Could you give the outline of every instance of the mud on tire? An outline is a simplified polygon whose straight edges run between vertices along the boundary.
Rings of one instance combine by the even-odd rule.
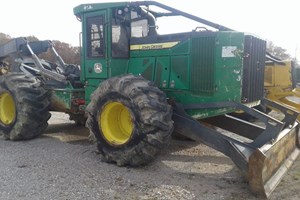
[[[22,73],[10,73],[0,76],[0,133],[5,139],[16,140],[21,140],[30,139],[42,134],[47,127],[48,123],[47,122],[51,115],[48,110],[49,104],[49,93],[42,86],[39,80],[33,77],[29,77]]]
[[[115,163],[120,166],[128,165],[129,166],[137,166],[145,164],[153,160],[158,152],[169,143],[170,137],[173,130],[172,111],[171,107],[166,100],[166,95],[151,82],[141,77],[137,77],[132,75],[124,75],[111,78],[101,83],[97,90],[91,96],[91,102],[87,108],[88,119],[86,124],[92,134],[94,134],[97,140],[97,146],[103,161]],[[117,110],[123,109],[120,115],[126,119],[126,115],[130,116],[129,121],[121,120],[125,127],[121,129],[117,128],[121,133],[124,128],[126,133],[131,133],[127,140],[122,140],[123,135],[120,142],[116,142],[112,139],[107,137],[105,133],[106,129],[104,125],[106,123],[115,126],[119,118],[116,115],[116,120],[103,119],[106,116],[111,116],[103,114],[110,111],[107,107]]]

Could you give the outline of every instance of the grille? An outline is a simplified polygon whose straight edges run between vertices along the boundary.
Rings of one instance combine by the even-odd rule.
[[[214,81],[215,65],[215,36],[204,36],[206,37],[192,38],[192,58],[191,79],[191,83],[190,88],[193,94],[212,94],[214,91],[215,79]]]
[[[264,68],[265,64],[266,46],[266,42],[253,36],[245,36],[244,49],[243,71],[242,92],[242,100],[241,98],[242,103],[246,103],[255,101],[260,99],[263,97],[264,85]]]

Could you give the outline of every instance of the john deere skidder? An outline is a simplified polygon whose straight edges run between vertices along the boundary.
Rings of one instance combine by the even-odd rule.
[[[167,145],[173,132],[201,142],[221,152],[230,158],[242,172],[249,182],[252,191],[261,195],[269,196],[290,166],[299,154],[299,126],[296,120],[298,113],[275,103],[263,99],[265,53],[266,43],[257,37],[236,31],[153,1],[105,3],[80,5],[74,8],[75,15],[82,23],[82,60],[80,77],[57,56],[58,62],[51,65],[37,57],[38,49],[31,48],[30,42],[20,46],[16,41],[5,47],[16,47],[9,53],[20,58],[15,60],[18,67],[9,67],[2,61],[1,71],[7,72],[0,76],[0,108],[1,132],[5,138],[13,140],[33,138],[43,132],[46,127],[49,116],[49,110],[62,111],[81,118],[86,112],[87,120],[86,125],[97,140],[98,149],[104,161],[120,165],[139,166],[147,163],[154,159],[158,152]],[[156,19],[170,17],[181,16],[199,24],[192,31],[161,35],[157,33]],[[281,122],[252,108],[260,103],[269,104],[284,113],[285,117]],[[225,114],[240,109],[263,122],[264,126],[258,126]],[[0,48],[0,59],[7,57],[8,53]],[[27,55],[31,60],[27,64],[22,62]],[[219,127],[221,129],[214,129],[206,123]]]

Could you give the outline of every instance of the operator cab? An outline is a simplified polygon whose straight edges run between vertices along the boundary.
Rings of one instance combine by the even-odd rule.
[[[130,45],[139,44],[142,39],[147,43],[159,42],[172,40],[172,38],[179,39],[186,39],[186,32],[199,31],[208,31],[207,25],[203,25],[203,27],[198,27],[202,19],[190,19],[188,14],[172,9],[168,11],[169,7],[159,7],[162,5],[152,5],[151,10],[149,5],[140,4],[136,3],[123,3],[121,7],[117,5],[121,3],[115,3],[116,7],[103,5],[103,9],[96,9],[97,4],[81,5],[74,9],[76,15],[87,26],[83,28],[87,33],[82,35],[86,38],[82,41],[87,41],[86,48],[86,56],[90,58],[110,56],[112,58],[128,58],[129,56]],[[161,33],[158,32],[158,27],[157,23],[161,18],[164,24],[169,23],[173,28],[164,29],[165,25],[161,27]],[[84,16],[82,12],[76,13],[82,6],[85,11]],[[174,20],[165,21],[170,16],[178,17]],[[175,23],[181,23],[179,28]],[[215,29],[222,28],[218,26],[213,28]],[[180,27],[185,27],[184,32]]]
[[[179,57],[183,52],[179,50],[176,52],[172,52],[175,48],[195,35],[215,34],[214,30],[232,30],[220,25],[212,23],[202,19],[153,1],[143,1],[139,2],[122,2],[114,3],[86,4],[80,5],[74,8],[74,12],[77,17],[82,23],[82,72],[81,81],[91,90],[99,85],[105,79],[122,74],[131,73],[136,75],[140,75],[149,80],[155,81],[159,87],[168,88],[187,89],[187,84],[177,84],[176,88],[172,82],[181,82],[189,79],[174,73],[181,65],[186,65],[188,61],[187,55]],[[172,54],[176,55],[170,60],[163,56],[169,56]],[[160,66],[161,73],[155,69]],[[204,28],[198,28],[200,23]],[[162,50],[160,54],[157,50]],[[157,26],[161,23],[161,27]],[[177,63],[176,59],[180,59]]]

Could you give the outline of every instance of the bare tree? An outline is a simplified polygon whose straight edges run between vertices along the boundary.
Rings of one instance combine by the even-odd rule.
[[[281,47],[277,46],[271,41],[267,41],[267,51],[273,55],[274,56],[280,59],[285,60],[290,60],[292,58],[290,54],[287,51],[287,50]]]
[[[80,63],[80,49],[79,47],[75,47],[69,44],[55,40],[56,41],[52,41],[57,52],[62,58],[65,62],[66,63],[71,64],[75,64],[79,65]],[[40,57],[51,62],[55,62],[55,58],[53,58],[51,53],[48,50],[48,52],[41,54]]]

